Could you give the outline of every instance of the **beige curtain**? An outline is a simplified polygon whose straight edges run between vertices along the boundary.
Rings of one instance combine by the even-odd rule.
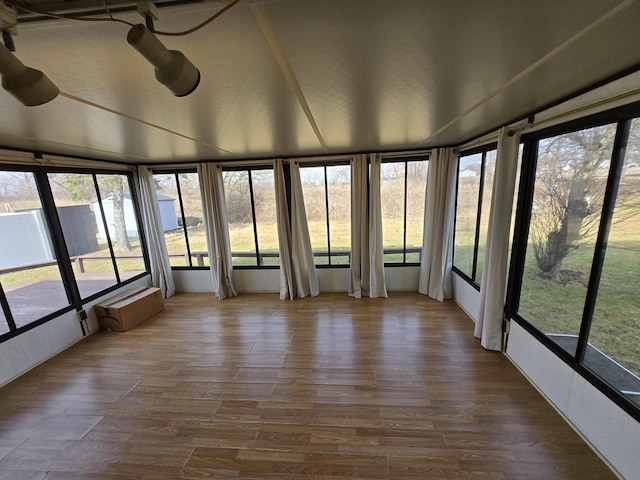
[[[450,148],[440,148],[432,151],[429,157],[429,162],[425,201],[425,215],[422,252],[419,279],[419,292],[441,301],[452,297],[452,259],[455,206],[455,194],[457,159],[457,154]]]
[[[509,253],[509,238],[515,187],[520,133],[512,131],[510,136],[507,127],[502,127],[499,133],[495,174],[492,193],[492,197],[480,293],[480,303],[479,314],[475,328],[474,335],[481,340],[481,345],[485,348],[498,351],[502,349],[502,326],[507,278],[507,261]]]
[[[137,171],[142,218],[150,264],[152,286],[160,288],[165,298],[175,295],[175,285],[168,255],[156,194],[155,184],[152,172],[149,168],[140,165]]]
[[[319,282],[314,262],[305,208],[299,169],[299,165],[295,162],[290,162],[291,198],[291,210],[289,211],[287,200],[283,161],[279,159],[274,162],[274,174],[275,182],[277,219],[280,259],[280,300],[302,298],[310,295],[316,297],[319,293]]]
[[[384,272],[382,220],[380,192],[380,169],[381,161],[379,153],[371,156],[371,182],[367,180],[369,167],[366,155],[355,155],[351,162],[351,255],[349,295],[356,298],[367,297],[374,298],[387,296]]]
[[[219,300],[238,295],[234,285],[232,261],[228,228],[222,171],[220,167],[211,163],[202,163],[197,166],[203,210],[203,214],[207,240],[210,265],[213,281],[214,291]]]

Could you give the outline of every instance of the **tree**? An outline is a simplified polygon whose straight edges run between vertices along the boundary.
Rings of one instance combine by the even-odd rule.
[[[127,176],[114,174],[112,175],[99,175],[98,180],[101,195],[103,199],[111,197],[113,209],[113,245],[115,249],[128,251],[132,249],[127,233],[126,229],[124,205],[125,193],[128,189]],[[55,182],[66,191],[69,196],[75,201],[90,201],[95,199],[96,193],[92,175],[84,174],[67,174],[65,175],[57,175]]]
[[[550,278],[555,276],[567,255],[588,241],[592,241],[597,230],[605,191],[616,128],[614,124],[569,133],[541,141],[539,147],[536,183],[530,230],[530,238],[540,276]]]

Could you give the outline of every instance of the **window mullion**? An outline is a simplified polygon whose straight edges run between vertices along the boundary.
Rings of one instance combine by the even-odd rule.
[[[330,236],[330,230],[329,207],[328,180],[327,177],[327,165],[323,166],[324,174],[324,179],[325,201],[326,216],[327,236],[327,245],[328,265],[332,265],[331,245]]]
[[[0,307],[1,307],[8,325],[10,332],[16,331],[17,327],[14,320],[3,288],[0,283]]]
[[[408,162],[406,159],[404,162],[404,187],[403,194],[404,192],[403,207],[403,264],[407,264],[407,206],[408,198],[407,200],[408,192]]]
[[[476,215],[476,220],[474,242],[473,260],[472,269],[472,280],[477,283],[477,273],[479,246],[479,242],[481,225],[482,205],[484,186],[485,175],[486,159],[487,152],[485,150],[482,154],[480,177]]]
[[[47,172],[42,169],[39,169],[33,172],[40,197],[42,207],[49,230],[52,236],[52,246],[56,255],[58,266],[70,306],[73,305],[77,310],[81,309],[81,296],[78,288],[63,232],[56,208],[54,199],[47,176]]]
[[[250,199],[251,210],[253,227],[255,247],[256,251],[256,262],[257,266],[261,266],[262,262],[260,256],[258,240],[257,225],[255,209],[254,194],[253,187],[251,170],[247,170],[249,187]]]
[[[113,266],[117,284],[121,282],[117,265],[115,254],[113,247],[106,217],[103,204],[99,186],[96,175],[92,174],[93,181],[95,190],[97,195],[97,199],[104,227],[105,235]]]
[[[583,363],[597,298],[600,280],[604,264],[607,242],[614,212],[621,177],[625,159],[625,153],[631,127],[631,120],[626,120],[618,123],[612,153],[610,169],[607,181],[594,253],[584,307],[575,358],[578,363]]]
[[[192,258],[189,241],[187,230],[187,226],[184,211],[183,201],[180,184],[179,175],[178,173],[175,173],[176,190],[177,192],[183,229],[188,258],[188,266],[191,267],[193,266],[192,262]]]

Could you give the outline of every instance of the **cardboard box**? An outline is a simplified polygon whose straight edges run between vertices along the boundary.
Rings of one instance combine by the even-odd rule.
[[[132,289],[98,304],[94,307],[100,326],[105,329],[123,332],[130,329],[164,309],[163,298],[159,288],[151,287],[140,287]]]

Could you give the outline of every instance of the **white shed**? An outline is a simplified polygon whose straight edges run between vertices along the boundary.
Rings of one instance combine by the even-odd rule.
[[[175,199],[158,193],[156,193],[162,225],[165,232],[179,227],[178,221],[175,208]],[[125,222],[128,238],[138,238],[138,233],[136,226],[135,214],[132,201],[130,194],[124,194],[124,208]],[[115,227],[113,216],[113,195],[108,195],[102,199],[102,203],[107,221],[110,235],[113,235]],[[102,238],[106,237],[102,220],[97,222],[98,230],[98,235]],[[97,200],[93,205],[95,213],[100,211]]]

